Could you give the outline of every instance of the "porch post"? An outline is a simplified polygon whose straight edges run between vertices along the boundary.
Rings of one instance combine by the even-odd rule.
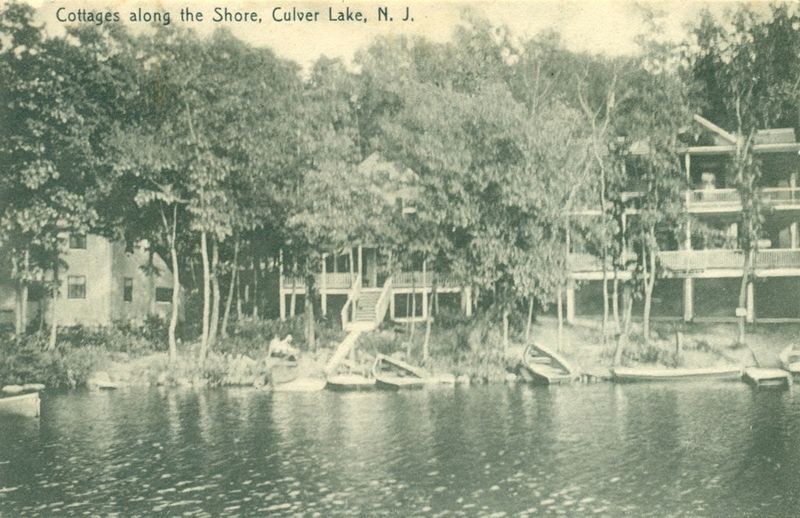
[[[363,285],[363,275],[364,271],[362,259],[363,257],[362,249],[362,245],[358,244],[358,268],[357,273],[358,275],[362,275],[362,287]]]
[[[688,152],[685,155],[685,173],[687,180],[691,180],[690,173],[690,166],[691,162],[690,155]]]
[[[754,286],[753,282],[748,282],[747,287],[746,300],[746,304],[747,314],[746,319],[748,323],[753,323],[755,320],[755,311],[754,290]]]
[[[320,289],[321,299],[321,310],[322,316],[326,316],[327,310],[327,289],[326,268],[326,264],[327,254],[323,253],[321,261],[321,285]]]
[[[573,323],[575,319],[575,284],[573,279],[568,279],[566,289],[566,317],[567,323]]]
[[[282,249],[279,252],[279,312],[280,320],[284,321],[286,317],[286,305],[283,278],[284,274],[283,265],[283,254]],[[246,293],[249,286],[247,284],[246,289]]]
[[[684,302],[683,306],[684,310],[684,314],[683,318],[685,322],[691,322],[694,316],[693,303],[693,278],[684,278]]]
[[[462,296],[464,300],[465,312],[466,316],[471,317],[472,315],[472,292],[471,287],[467,286],[462,289]]]
[[[428,311],[428,292],[429,292],[427,275],[426,268],[426,262],[427,261],[423,260],[422,267],[422,287],[421,291],[422,295],[422,317],[427,319]]]

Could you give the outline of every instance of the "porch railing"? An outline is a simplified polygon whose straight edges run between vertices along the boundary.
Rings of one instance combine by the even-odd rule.
[[[697,250],[667,251],[659,253],[659,258],[665,267],[674,271],[690,271],[716,269],[741,269],[745,260],[742,250],[711,249],[709,250]],[[800,249],[764,249],[757,252],[755,259],[755,269],[800,268]]]
[[[358,298],[361,290],[361,276],[359,273],[355,278],[353,285],[348,293],[348,298],[341,311],[341,320],[343,329],[346,329],[348,324],[354,321]]]
[[[392,284],[393,280],[391,276],[385,280],[385,282],[380,295],[376,303],[375,310],[375,323],[378,324],[383,321],[390,304],[392,293]]]
[[[346,289],[351,287],[353,276],[347,272],[340,272],[336,273],[325,273],[325,288],[330,289]],[[292,284],[292,276],[282,276],[282,284],[284,288],[291,288]],[[322,278],[322,274],[315,274],[315,285],[318,287],[323,287]],[[303,277],[295,277],[296,286],[301,287],[305,285]]]
[[[433,281],[435,276],[439,287],[457,287],[458,284],[450,275],[428,271],[424,272],[398,272],[393,275],[393,286],[398,287],[407,288],[412,286],[412,274],[413,276],[413,285],[422,288],[428,288],[432,287]]]
[[[761,191],[762,197],[767,201],[780,204],[787,203],[800,205],[800,188],[780,187],[782,188],[763,188]]]
[[[716,207],[728,207],[735,208],[740,205],[740,193],[735,189],[704,189],[690,191],[688,196],[689,208]],[[795,204],[800,205],[800,188],[782,187],[766,187],[759,190],[760,194],[762,200],[768,203],[781,204]]]

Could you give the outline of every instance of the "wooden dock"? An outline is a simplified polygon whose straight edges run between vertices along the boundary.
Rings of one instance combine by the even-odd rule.
[[[755,387],[763,387],[788,388],[791,384],[791,376],[789,372],[781,369],[774,369],[756,368],[753,367],[745,369],[743,379],[747,382]]]

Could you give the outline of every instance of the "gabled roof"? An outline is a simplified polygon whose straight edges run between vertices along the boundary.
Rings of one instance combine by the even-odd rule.
[[[693,120],[710,133],[714,143],[710,145],[689,145],[679,150],[679,152],[697,155],[729,154],[736,151],[737,135],[730,133],[696,113]],[[773,153],[800,152],[800,143],[796,142],[794,128],[771,128],[757,131],[754,137],[753,151],[757,153]]]

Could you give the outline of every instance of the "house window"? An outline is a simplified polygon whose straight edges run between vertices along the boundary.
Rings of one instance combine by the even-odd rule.
[[[71,234],[69,238],[69,249],[86,249],[87,247],[86,234]]]
[[[157,287],[155,297],[157,302],[172,302],[173,288]]]
[[[124,302],[132,302],[133,298],[133,279],[125,276],[123,283],[123,298]]]
[[[86,299],[86,276],[68,276],[67,282],[68,286],[68,299]]]

